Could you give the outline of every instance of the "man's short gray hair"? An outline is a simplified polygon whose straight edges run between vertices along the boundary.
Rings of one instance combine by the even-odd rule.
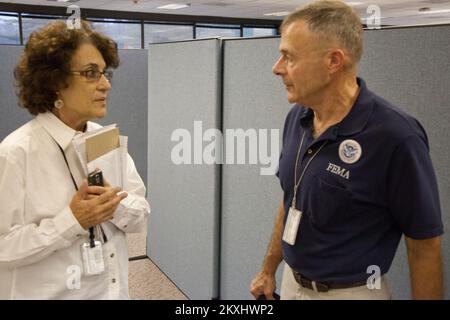
[[[312,3],[289,14],[284,20],[280,28],[281,33],[288,26],[297,21],[304,21],[308,24],[309,30],[321,38],[326,41],[337,41],[351,58],[350,64],[353,66],[359,62],[361,58],[363,50],[363,27],[359,16],[353,9],[342,1],[321,0]]]

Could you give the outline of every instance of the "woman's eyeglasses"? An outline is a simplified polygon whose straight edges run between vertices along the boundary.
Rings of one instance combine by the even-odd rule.
[[[111,70],[105,70],[102,72],[98,70],[90,69],[91,70],[77,71],[71,71],[71,74],[74,74],[79,75],[84,77],[90,82],[95,82],[99,81],[102,75],[104,75],[106,79],[110,82],[112,81],[113,75],[113,71]]]

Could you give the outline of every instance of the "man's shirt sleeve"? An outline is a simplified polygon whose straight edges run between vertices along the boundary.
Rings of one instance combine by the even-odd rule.
[[[397,145],[390,162],[386,183],[389,209],[395,221],[406,236],[415,239],[425,239],[440,236],[443,232],[443,228],[437,182],[435,174],[429,153],[426,137],[421,137],[415,134],[409,136]]]

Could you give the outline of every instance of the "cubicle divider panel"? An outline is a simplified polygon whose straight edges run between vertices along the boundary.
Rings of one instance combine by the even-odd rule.
[[[23,50],[23,46],[7,45],[0,45],[0,142],[9,134],[33,118],[33,116],[25,109],[18,106],[18,98],[16,94],[15,81],[13,71]]]
[[[134,161],[138,171],[145,184],[147,184],[147,151],[148,129],[147,119],[148,115],[148,82],[147,72],[148,54],[147,50],[140,50],[120,49],[119,54],[121,61],[119,67],[115,70],[111,88],[108,99],[108,113],[106,117],[98,122],[104,125],[113,123],[117,123],[120,129],[120,134],[128,136],[128,150]]]
[[[360,74],[366,81],[369,89],[375,92],[420,121],[428,135],[431,156],[436,173],[440,195],[442,215],[445,231],[448,232],[450,224],[450,173],[449,169],[450,161],[450,132],[448,128],[450,121],[450,25],[442,25],[366,31],[364,53],[360,68]],[[402,240],[391,268],[388,274],[395,299],[407,299],[411,298],[408,264],[404,242]],[[443,237],[442,250],[444,261],[446,299],[450,299],[450,268],[450,238],[446,232]]]
[[[219,220],[220,187],[219,164],[211,163],[211,150],[207,148],[212,142],[211,129],[220,129],[220,104],[221,58],[220,41],[216,39],[150,45],[148,60],[149,97],[148,106],[148,162],[149,199],[152,209],[148,232],[148,256],[190,299],[209,299],[218,298]]]
[[[224,40],[223,125],[226,139],[225,158],[229,158],[223,164],[222,186],[220,295],[221,299],[252,299],[249,288],[252,279],[260,269],[270,238],[274,222],[283,198],[278,179],[274,174],[278,166],[284,120],[290,108],[281,80],[273,75],[271,70],[278,57],[278,38],[263,38],[259,39],[246,39]],[[245,143],[245,154],[240,154],[238,147],[239,140]],[[238,161],[240,156],[246,157]],[[234,154],[229,153],[234,149]],[[235,134],[236,138],[230,138]],[[239,129],[243,130],[240,135]]]

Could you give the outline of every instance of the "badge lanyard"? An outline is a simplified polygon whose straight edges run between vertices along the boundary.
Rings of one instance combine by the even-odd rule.
[[[305,136],[306,132],[304,132],[302,136],[301,142],[298,150],[296,160],[294,172],[294,192],[293,199],[291,205],[292,208],[295,208],[296,204],[296,199],[298,187],[299,187],[305,173],[308,167],[312,161],[315,157],[327,143],[327,141],[324,142],[316,152],[309,160],[306,164],[299,178],[298,183],[297,180],[297,169],[299,157],[304,141]]]
[[[57,143],[58,146],[62,154],[69,172],[74,186],[76,190],[77,191],[78,191],[78,187],[73,176],[72,172],[71,172],[69,164],[64,151],[61,146]],[[89,231],[90,247],[93,248],[95,247],[95,240],[94,227],[89,227]],[[100,228],[102,232],[104,242],[107,242],[107,239],[102,228],[100,226]]]

